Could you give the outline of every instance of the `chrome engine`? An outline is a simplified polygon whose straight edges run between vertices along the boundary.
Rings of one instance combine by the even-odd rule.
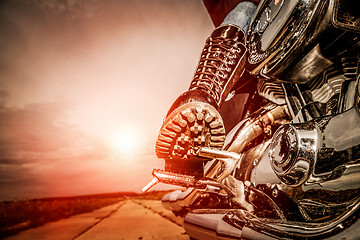
[[[360,74],[360,15],[350,9],[354,1],[344,0],[317,1],[313,0],[264,0],[260,3],[251,28],[248,45],[250,50],[248,71],[257,77],[256,95],[265,103],[254,112],[248,112],[245,118],[228,133],[223,149],[202,148],[197,152],[199,161],[204,162],[204,174],[203,178],[153,170],[154,180],[144,188],[144,192],[158,182],[188,187],[186,191],[179,190],[164,196],[163,205],[178,215],[185,216],[184,225],[187,233],[194,239],[338,239],[357,239],[360,233]],[[338,33],[338,38],[328,38]]]
[[[199,206],[199,211],[194,206],[185,218],[185,230],[195,238],[203,239],[204,229],[209,233],[206,239],[220,239],[225,236],[231,239],[241,238],[248,239],[277,239],[281,238],[292,239],[317,239],[329,238],[338,239],[342,237],[349,239],[356,239],[360,223],[360,133],[358,129],[360,125],[359,97],[360,91],[358,67],[352,68],[358,60],[351,59],[342,65],[348,67],[345,71],[334,67],[330,68],[306,86],[289,83],[280,83],[284,88],[284,95],[289,107],[286,112],[294,116],[291,121],[278,127],[275,132],[250,148],[242,147],[253,142],[252,125],[256,120],[247,120],[239,124],[230,134],[224,151],[216,152],[215,150],[203,149],[199,154],[210,159],[216,159],[207,169],[217,169],[218,173],[211,175],[221,184],[215,187],[217,193],[226,193],[229,209],[223,209],[224,200],[218,199],[216,205]],[[276,121],[286,122],[286,116],[282,116],[269,124],[274,126]],[[231,157],[223,154],[229,150],[233,153]],[[213,167],[220,162],[222,167]],[[298,94],[289,95],[290,90]],[[289,104],[289,99],[293,100],[293,105]],[[199,222],[204,222],[200,227]]]

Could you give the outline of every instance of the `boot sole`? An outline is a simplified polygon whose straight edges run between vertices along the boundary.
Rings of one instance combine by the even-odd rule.
[[[155,149],[158,158],[169,159],[189,159],[193,158],[201,147],[211,147],[220,149],[223,147],[225,139],[225,130],[221,116],[216,109],[209,104],[200,102],[191,102],[183,105],[176,109],[165,119],[158,136]]]

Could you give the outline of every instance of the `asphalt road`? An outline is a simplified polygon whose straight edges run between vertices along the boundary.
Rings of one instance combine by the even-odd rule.
[[[71,239],[82,240],[122,240],[133,239],[137,240],[142,239],[154,239],[165,240],[172,239],[186,240],[190,239],[181,226],[182,222],[180,218],[174,216],[171,211],[162,208],[160,201],[146,200],[130,200],[130,199],[95,211],[90,213],[82,214],[58,221],[46,224],[43,226],[25,231],[5,239],[10,240],[31,240],[36,239],[67,240]]]

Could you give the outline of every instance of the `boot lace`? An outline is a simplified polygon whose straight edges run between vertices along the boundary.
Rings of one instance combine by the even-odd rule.
[[[242,55],[240,54],[241,52],[240,43],[232,39],[214,38],[209,38],[206,42],[193,80],[190,89],[195,89],[197,88],[206,91],[213,96],[215,101],[218,102],[221,100],[224,89],[232,73],[235,69]]]

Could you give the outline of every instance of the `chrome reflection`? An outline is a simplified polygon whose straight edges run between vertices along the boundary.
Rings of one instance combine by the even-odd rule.
[[[277,131],[274,135],[270,148],[269,155],[271,162],[271,166],[280,179],[286,184],[290,186],[298,186],[304,182],[308,177],[310,173],[310,169],[315,162],[317,151],[319,147],[318,131],[315,124],[295,124],[291,125],[284,125],[280,128]]]

